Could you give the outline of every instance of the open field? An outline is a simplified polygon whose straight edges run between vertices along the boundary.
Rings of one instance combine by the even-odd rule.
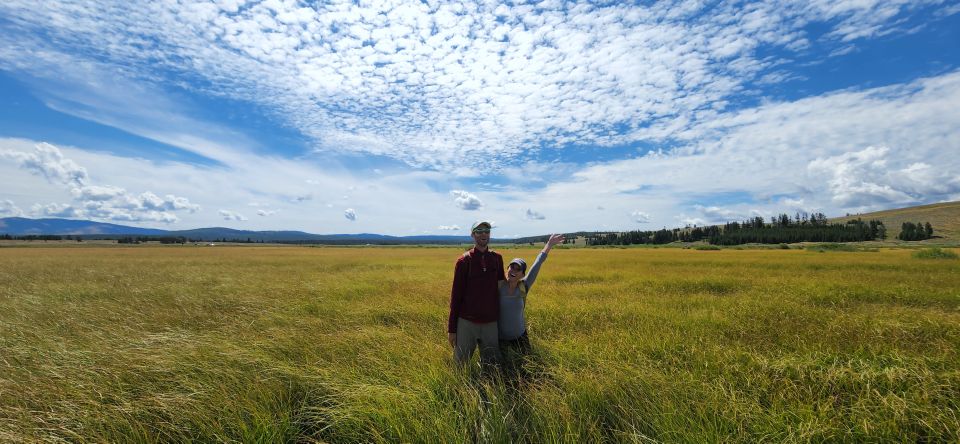
[[[529,375],[520,381],[476,379],[476,373],[453,370],[444,330],[453,264],[460,250],[452,248],[139,247],[0,248],[0,441],[151,442],[163,441],[372,442],[601,442],[810,441],[955,442],[960,440],[960,259],[915,259],[909,250],[815,252],[802,250],[571,249],[553,251],[530,296],[528,312],[535,354],[526,365]],[[532,259],[536,249],[503,250],[504,256]]]

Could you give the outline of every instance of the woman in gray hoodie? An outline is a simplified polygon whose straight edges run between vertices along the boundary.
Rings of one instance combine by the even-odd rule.
[[[539,269],[553,246],[564,241],[565,237],[561,234],[552,234],[528,271],[525,261],[520,258],[513,259],[506,270],[506,278],[498,282],[500,305],[500,314],[498,323],[499,333],[499,345],[507,365],[511,367],[516,366],[518,358],[529,353],[531,349],[527,331],[524,311],[527,296],[536,279]]]

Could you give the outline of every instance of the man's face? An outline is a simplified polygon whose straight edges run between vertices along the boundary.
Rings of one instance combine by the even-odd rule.
[[[490,236],[490,229],[483,227],[479,227],[471,233],[476,245],[482,247],[486,247],[488,244]]]

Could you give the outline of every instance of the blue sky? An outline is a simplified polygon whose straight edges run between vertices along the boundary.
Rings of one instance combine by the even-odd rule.
[[[0,4],[0,216],[67,217],[172,229],[218,226],[246,229],[295,229],[319,233],[464,234],[475,219],[494,220],[499,237],[542,234],[555,231],[656,229],[808,210],[834,215],[960,199],[960,1],[605,2],[302,2],[296,1],[42,2],[9,1]]]

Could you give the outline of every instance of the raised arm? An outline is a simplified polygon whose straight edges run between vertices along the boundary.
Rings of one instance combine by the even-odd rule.
[[[547,241],[541,253],[547,254],[551,250],[554,245],[564,242],[565,238],[564,234],[552,234]]]
[[[564,241],[565,237],[561,234],[554,234],[550,236],[543,249],[538,255],[524,279],[527,290],[531,288],[536,279],[540,267],[545,260],[549,252],[553,246]]]

